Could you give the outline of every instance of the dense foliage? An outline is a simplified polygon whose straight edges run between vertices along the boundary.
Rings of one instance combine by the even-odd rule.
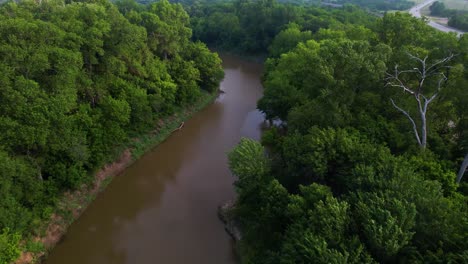
[[[252,54],[266,53],[269,46],[276,35],[290,24],[300,25],[301,29],[305,31],[316,32],[321,28],[338,27],[348,23],[356,24],[371,25],[376,18],[370,15],[363,10],[353,6],[346,6],[342,8],[322,8],[315,6],[308,6],[292,4],[282,4],[272,0],[266,1],[237,0],[224,2],[196,2],[186,7],[187,11],[191,16],[192,25],[194,32],[194,39],[199,40],[216,47],[237,52]]]
[[[450,14],[450,10],[446,8],[444,3],[439,1],[435,1],[434,4],[433,2],[429,8],[430,12],[431,15],[436,16],[442,17],[445,16],[449,16]]]
[[[76,1],[57,1],[33,1],[9,2],[0,7],[0,151],[0,231],[0,263],[8,263],[18,255],[17,244],[20,237],[30,235],[34,226],[50,216],[58,197],[66,190],[73,189],[91,181],[95,170],[114,158],[117,150],[134,136],[151,130],[159,118],[169,115],[178,107],[183,107],[193,103],[204,93],[215,91],[223,74],[219,57],[209,51],[203,43],[190,41],[191,35],[189,16],[180,5],[163,0],[147,6],[141,6],[132,1],[118,2],[116,5],[104,0]]]
[[[242,230],[240,250],[243,263],[421,263],[466,263],[468,259],[468,198],[466,178],[459,185],[454,181],[461,161],[468,151],[467,137],[468,127],[468,36],[459,39],[453,34],[439,32],[407,14],[396,13],[386,15],[369,26],[349,25],[313,31],[301,29],[301,25],[290,25],[275,37],[270,48],[272,56],[266,61],[264,81],[265,95],[257,104],[268,120],[281,120],[279,127],[274,126],[263,135],[262,144],[245,138],[229,155],[231,171],[238,177],[235,185],[239,196],[234,212]],[[434,96],[427,109],[427,146],[421,146],[418,142],[410,120],[398,107],[412,117],[417,128],[422,126],[417,104]],[[402,84],[391,85],[398,69],[402,72],[398,77]],[[403,85],[417,90],[413,95],[403,89]],[[427,70],[433,70],[430,76],[421,75]]]
[[[461,13],[457,13],[453,15],[449,18],[448,25],[455,28],[460,29],[464,31],[468,31],[468,12],[464,11],[466,12]]]

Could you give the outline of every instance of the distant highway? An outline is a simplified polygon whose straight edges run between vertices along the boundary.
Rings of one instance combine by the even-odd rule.
[[[436,1],[437,0],[427,0],[413,7],[409,10],[410,14],[417,18],[421,18],[422,17],[421,12],[422,9],[427,6],[432,4],[432,3]],[[437,23],[429,20],[428,25],[429,25],[434,28],[444,32],[454,32],[458,34],[459,35],[466,33],[465,32],[446,26]]]

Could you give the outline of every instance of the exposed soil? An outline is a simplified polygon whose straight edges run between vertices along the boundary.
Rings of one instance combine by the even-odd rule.
[[[25,264],[32,263],[34,259],[33,254],[34,253],[28,252],[23,252],[19,259],[14,263],[17,264]]]
[[[103,168],[96,174],[95,179],[94,187],[90,193],[97,194],[99,191],[103,181],[108,178],[117,175],[122,172],[125,168],[129,166],[132,161],[131,151],[127,148],[122,154],[118,160],[113,163],[109,164],[108,164]]]
[[[218,207],[218,216],[221,221],[225,224],[225,229],[228,234],[237,242],[241,240],[242,236],[241,230],[240,227],[238,220],[235,218],[233,210],[235,209],[235,200],[230,200]]]
[[[67,221],[64,217],[56,213],[52,214],[44,235],[36,237],[32,240],[36,241],[40,241],[46,249],[51,249],[58,243],[65,234],[68,227],[74,219],[76,219],[83,213],[87,206],[92,200],[88,197],[95,197],[102,189],[103,182],[108,178],[116,176],[131,164],[132,160],[130,149],[126,149],[117,161],[106,165],[99,171],[95,175],[94,183],[91,188],[87,188],[85,185],[73,192],[69,192],[65,193],[63,199],[58,205],[59,211],[70,212],[72,219]],[[44,253],[35,254],[30,252],[23,252],[19,259],[14,264],[23,264],[32,263],[40,259],[44,256]]]
[[[56,207],[56,213],[52,214],[47,224],[47,227],[38,227],[38,230],[46,230],[39,235],[31,240],[34,241],[39,241],[44,245],[46,252],[35,253],[31,252],[22,252],[20,257],[13,263],[18,264],[25,264],[36,263],[45,257],[47,252],[51,250],[64,236],[70,224],[80,216],[98,193],[104,189],[106,180],[115,176],[122,172],[133,162],[132,155],[132,149],[129,148],[122,152],[118,160],[105,166],[95,174],[94,180],[92,185],[84,185],[72,192],[66,192]],[[178,113],[176,113],[164,119],[160,119],[157,123],[155,128],[149,135],[157,135],[162,128],[169,122],[175,121],[178,117]],[[201,105],[200,109],[197,109],[193,106],[187,107],[184,112],[187,113],[192,113],[201,109],[214,100],[215,97],[211,97],[213,100]],[[184,122],[178,128],[170,133],[182,129]],[[135,138],[135,143],[141,139]]]

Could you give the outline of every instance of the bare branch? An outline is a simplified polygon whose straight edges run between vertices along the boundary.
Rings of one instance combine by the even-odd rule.
[[[425,62],[427,58],[427,55],[424,59],[420,59],[420,58],[415,56],[409,52],[406,52],[406,53],[410,58],[418,61],[423,64],[425,64]]]
[[[421,141],[419,135],[416,124],[412,117],[410,116],[408,112],[397,106],[392,98],[390,100],[392,104],[395,108],[401,112],[409,119],[413,126],[413,130],[415,134],[415,136],[417,140],[419,145],[421,145]]]
[[[414,70],[400,71],[398,71],[398,65],[395,66],[395,71],[394,75],[387,73],[386,72],[387,78],[384,79],[387,81],[386,87],[387,86],[398,87],[403,89],[404,91],[409,93],[411,94],[415,94],[415,91],[414,91],[407,87],[399,77],[400,74],[403,73],[411,73],[415,72]],[[397,83],[395,83],[391,81],[395,81]]]
[[[397,87],[402,88],[404,92],[407,92],[413,95],[414,94],[416,93],[402,84],[397,84],[387,83],[386,86]]]
[[[467,154],[464,159],[464,161],[463,161],[458,174],[456,181],[457,183],[461,183],[460,182],[468,167],[468,154]]]
[[[427,72],[434,72],[438,71],[441,67],[434,68],[437,66],[448,62],[453,59],[454,55],[455,56],[454,54],[450,54],[449,56],[442,59],[434,63],[430,66],[427,68]],[[447,66],[441,66],[444,67],[449,67]],[[430,70],[433,69],[432,71]]]
[[[446,81],[447,79],[447,78],[442,72],[441,74],[443,77],[439,80],[437,88],[437,92],[435,92],[428,100],[427,98],[425,104],[425,108],[427,108],[427,105],[433,101],[438,95],[440,90],[441,90],[442,82]]]
[[[393,106],[407,117],[413,126],[413,130],[420,147],[424,149],[427,143],[427,121],[426,116],[429,104],[433,102],[438,96],[443,85],[447,80],[443,70],[451,67],[447,64],[455,56],[452,54],[429,65],[428,62],[428,56],[426,56],[422,59],[408,52],[406,53],[411,59],[416,61],[419,66],[412,69],[400,71],[397,64],[393,74],[386,73],[385,86],[397,87],[403,89],[403,91],[413,95],[416,102],[419,113],[420,128],[418,129],[415,121],[408,112],[396,105],[392,98],[390,99]],[[437,83],[437,87],[433,94],[424,94],[427,84],[426,80],[432,76],[441,76]],[[405,80],[400,78],[401,74],[412,73],[413,77],[417,77],[418,85],[411,85],[411,82],[406,84]]]
[[[441,89],[442,83],[447,81],[448,78],[446,77],[444,73],[440,73],[441,76],[442,74],[442,78],[439,80],[437,88],[437,91],[440,91]]]
[[[425,100],[424,111],[428,110],[427,109],[427,107],[438,95],[438,93],[434,93],[430,98]]]
[[[419,111],[423,113],[424,114],[426,113],[423,111],[421,110],[423,110],[421,102],[421,99],[418,97],[422,94],[418,94],[414,96],[418,104],[418,107]]]

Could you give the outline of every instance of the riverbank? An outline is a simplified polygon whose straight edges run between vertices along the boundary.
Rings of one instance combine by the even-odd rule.
[[[233,183],[235,179],[229,171],[226,154],[243,136],[260,140],[263,117],[256,109],[256,102],[261,96],[263,90],[260,83],[261,65],[244,61],[238,58],[221,54],[225,76],[220,86],[224,93],[219,96],[216,101],[194,115],[184,124],[183,128],[137,160],[116,178],[112,182],[90,205],[82,215],[68,228],[65,238],[48,254],[45,264],[80,264],[125,263],[152,264],[155,260],[165,264],[193,263],[216,264],[239,264],[234,248],[234,244],[216,215],[218,206],[228,200],[236,198]]]
[[[189,106],[176,109],[174,114],[159,120],[156,124],[154,129],[148,133],[136,136],[126,144],[120,147],[114,162],[107,164],[94,174],[94,181],[88,185],[84,185],[73,192],[66,192],[58,202],[48,222],[40,223],[35,233],[40,234],[26,240],[22,243],[25,248],[20,257],[15,264],[40,263],[55,246],[66,234],[68,228],[86,209],[97,196],[102,191],[106,188],[113,178],[119,174],[144,154],[167,139],[172,133],[176,133],[181,123],[191,118],[193,114],[198,112],[213,102],[217,97],[219,93],[202,93],[202,95],[196,102]]]
[[[245,61],[250,62],[262,64],[267,60],[268,56],[268,52],[264,53],[260,53],[255,55],[247,54],[237,50],[233,50],[225,49],[213,46],[212,46],[208,48],[211,50],[209,51],[216,52],[219,54],[224,54],[228,56],[232,56],[237,57]]]
[[[218,207],[218,217],[224,224],[225,229],[228,234],[233,238],[236,243],[240,241],[242,239],[242,235],[239,222],[238,221],[235,217],[235,214],[236,200],[232,199],[234,200],[230,200],[223,204]]]

